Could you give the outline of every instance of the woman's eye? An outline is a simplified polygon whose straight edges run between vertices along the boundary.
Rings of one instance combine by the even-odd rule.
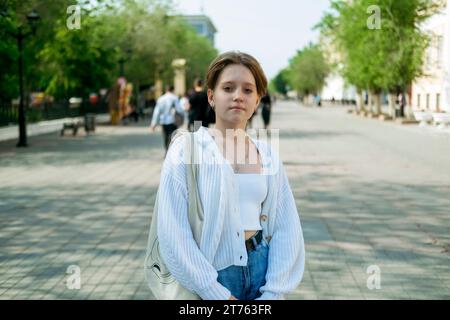
[[[247,94],[248,93],[252,93],[254,91],[250,89],[246,89]]]
[[[232,89],[229,87],[224,87],[225,92],[226,91],[230,91]]]

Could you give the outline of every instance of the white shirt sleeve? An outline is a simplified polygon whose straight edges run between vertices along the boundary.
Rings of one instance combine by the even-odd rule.
[[[299,216],[291,189],[289,185],[288,179],[280,160],[279,185],[277,207],[277,211],[273,233],[269,246],[268,269],[266,275],[266,284],[261,288],[262,296],[257,300],[284,299],[284,294],[291,292],[300,284],[304,272],[305,258],[305,252],[303,235]]]
[[[160,120],[161,105],[161,101],[159,100],[158,100],[155,106],[153,113],[151,124],[152,127],[158,124],[159,124]]]
[[[166,158],[161,175],[159,194],[158,220],[157,229],[160,246],[160,251],[165,263],[170,271],[183,287],[198,294],[203,300],[227,300],[231,295],[230,291],[220,284],[217,280],[218,273],[203,255],[193,237],[188,218],[188,199],[186,183],[186,166],[180,162],[183,157],[181,150],[184,143],[184,139],[177,139],[169,149]]]

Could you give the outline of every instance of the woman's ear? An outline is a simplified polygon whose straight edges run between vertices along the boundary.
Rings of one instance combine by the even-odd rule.
[[[207,91],[208,101],[211,106],[214,105],[213,99],[214,95],[214,94],[213,90],[209,89]]]

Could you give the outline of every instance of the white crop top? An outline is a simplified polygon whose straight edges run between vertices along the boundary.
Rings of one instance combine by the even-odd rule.
[[[260,222],[261,207],[267,195],[268,190],[267,181],[267,176],[260,174],[235,174],[237,180],[239,185],[239,201],[241,220],[244,231],[257,231],[262,229]]]

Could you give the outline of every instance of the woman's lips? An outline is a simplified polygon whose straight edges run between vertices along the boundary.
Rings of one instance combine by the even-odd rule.
[[[231,107],[230,110],[235,111],[245,111],[245,109],[241,107]]]

